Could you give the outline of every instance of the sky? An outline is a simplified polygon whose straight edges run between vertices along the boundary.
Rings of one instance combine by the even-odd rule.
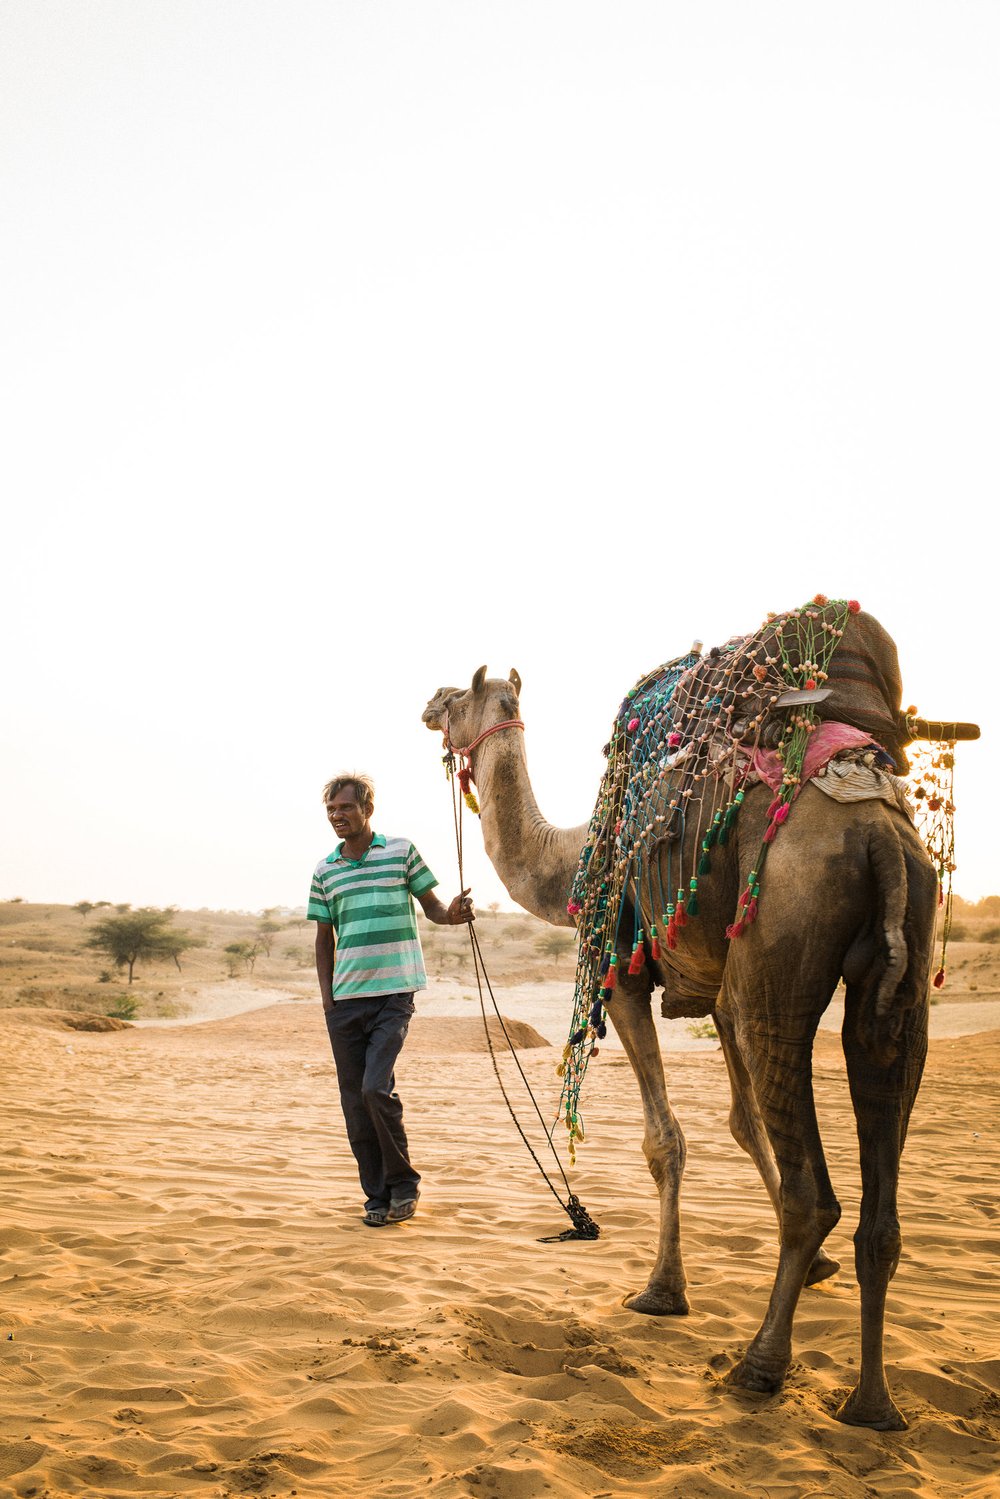
[[[999,712],[991,659],[999,565],[993,527],[998,485],[1000,10],[992,2],[732,3],[386,0],[4,0],[0,7],[0,494],[3,498],[0,897],[244,909],[303,904],[312,867],[333,845],[319,795],[340,768],[367,769],[379,787],[375,826],[413,839],[449,894],[457,883],[449,788],[420,711],[438,686],[519,670],[529,765],[541,810],[556,824],[584,822],[596,795],[609,724],[627,686],[698,638],[711,646],[818,592],[861,600],[897,640],[907,704],[982,724],[983,738],[957,757],[957,892],[972,900],[1000,890],[992,764]],[[464,863],[478,902],[510,906],[471,828]]]

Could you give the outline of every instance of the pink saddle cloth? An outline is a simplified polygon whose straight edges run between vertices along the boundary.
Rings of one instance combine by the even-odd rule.
[[[803,784],[810,779],[838,753],[844,750],[859,748],[876,743],[870,734],[843,723],[835,721],[825,721],[811,736],[806,750],[801,778]],[[776,752],[758,749],[753,755],[753,767],[763,780],[775,791],[781,789],[784,767]]]

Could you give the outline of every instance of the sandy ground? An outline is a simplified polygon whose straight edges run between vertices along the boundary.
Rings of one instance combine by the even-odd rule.
[[[425,1177],[418,1216],[407,1225],[372,1232],[360,1222],[358,1185],[340,1121],[333,1067],[316,1002],[288,1001],[207,1021],[93,1033],[67,1029],[57,1013],[0,1011],[7,1056],[2,1091],[0,1496],[233,1495],[532,1496],[875,1496],[995,1496],[1000,1455],[1000,1363],[996,1344],[1000,1210],[997,1195],[999,1029],[948,1037],[958,1005],[934,1007],[930,1059],[905,1154],[901,1195],[904,1253],[888,1302],[887,1362],[893,1391],[911,1426],[883,1435],[841,1426],[831,1416],[856,1371],[858,1310],[851,1241],[859,1207],[856,1145],[838,1041],[825,1033],[817,1040],[816,1085],[824,1141],[845,1215],[827,1243],[846,1269],[800,1301],[793,1368],[781,1394],[767,1398],[736,1395],[719,1382],[763,1316],[775,1263],[774,1225],[762,1186],[728,1133],[726,1071],[716,1047],[679,1029],[667,1063],[672,1099],[689,1141],[683,1230],[692,1312],[686,1319],[646,1319],[623,1309],[621,1295],[644,1284],[655,1248],[655,1196],[642,1154],[637,1089],[622,1052],[608,1045],[592,1066],[586,1094],[588,1141],[570,1181],[603,1230],[598,1242],[538,1243],[568,1222],[520,1142],[497,1087],[468,984],[434,989],[423,1002],[398,1070],[414,1157]],[[548,986],[530,985],[500,995],[504,1012],[561,1042],[567,1017]],[[558,1095],[554,1049],[536,1045],[517,1054],[548,1115]]]

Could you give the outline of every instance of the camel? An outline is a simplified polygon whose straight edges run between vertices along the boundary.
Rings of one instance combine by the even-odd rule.
[[[926,1053],[929,979],[938,895],[937,873],[909,819],[883,801],[835,802],[807,782],[800,790],[794,812],[770,849],[759,917],[738,942],[727,940],[727,928],[767,827],[771,790],[762,784],[749,787],[732,838],[717,852],[713,875],[702,896],[700,919],[686,928],[683,941],[632,976],[621,949],[618,986],[605,1002],[639,1084],[644,1117],[644,1152],[659,1193],[659,1245],[647,1286],[623,1301],[636,1313],[684,1315],[689,1309],[680,1245],[679,1192],[686,1151],[684,1136],[671,1108],[651,1008],[652,990],[662,985],[664,1015],[712,1016],[723,1050],[732,1089],[731,1133],[757,1166],[777,1216],[781,1249],[767,1315],[727,1382],[745,1390],[768,1393],[780,1388],[791,1359],[792,1321],[801,1290],[840,1269],[821,1247],[840,1216],[820,1141],[811,1085],[811,1052],[816,1027],[842,976],[847,987],[843,1042],[859,1138],[863,1191],[854,1262],[861,1291],[861,1360],[858,1381],[836,1414],[844,1422],[885,1430],[907,1426],[887,1387],[883,1354],[885,1298],[902,1249],[896,1206],[899,1160]],[[573,926],[567,903],[590,823],[562,830],[544,820],[531,788],[519,710],[521,678],[488,679],[482,666],[467,689],[439,688],[422,718],[455,749],[466,749],[478,794],[486,854],[517,904],[553,925]],[[904,767],[906,742],[931,733],[928,724],[900,713],[895,648],[871,616],[860,616],[851,639],[876,641],[881,666],[854,695],[855,722],[876,728]],[[845,652],[845,678],[833,683],[833,710],[842,716],[862,652]],[[937,725],[933,737],[975,737],[975,726]],[[639,897],[642,925],[657,920],[644,895]]]

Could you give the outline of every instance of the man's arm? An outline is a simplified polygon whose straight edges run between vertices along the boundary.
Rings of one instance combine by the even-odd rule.
[[[331,923],[316,922],[315,956],[318,981],[324,1010],[330,1010],[334,1007],[333,990],[333,972],[335,952],[335,942],[334,929]]]
[[[417,897],[428,919],[437,925],[447,925],[468,924],[475,920],[474,905],[470,897],[470,889],[465,889],[446,906],[442,903],[432,889]]]

